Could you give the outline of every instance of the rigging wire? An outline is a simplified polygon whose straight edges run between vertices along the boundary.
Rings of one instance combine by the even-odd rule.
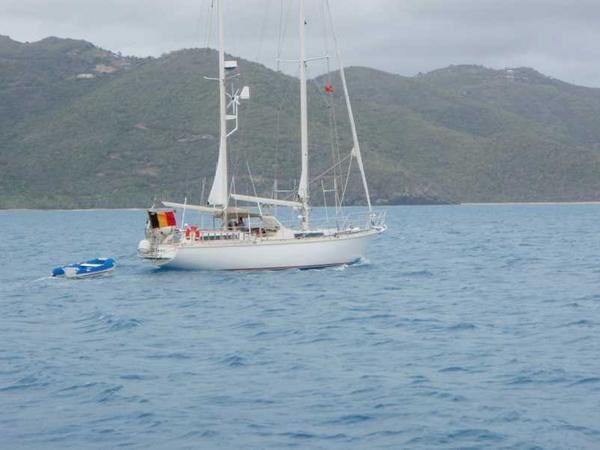
[[[329,136],[329,146],[330,146],[333,168],[339,167],[339,162],[342,160],[340,146],[339,129],[337,121],[336,108],[334,93],[328,94],[324,93],[321,86],[315,77],[314,77],[309,80],[315,87],[316,90],[319,94],[318,98],[322,100],[327,109]],[[332,178],[337,179],[342,176],[341,170],[338,174],[337,168],[333,174]],[[328,72],[326,76],[328,80],[330,80],[329,59],[327,61]],[[336,204],[336,208],[341,208],[341,204]],[[338,196],[336,192],[336,199]]]
[[[207,24],[206,29],[205,48],[207,53],[209,52],[210,44],[212,38],[213,28],[213,22],[214,0],[207,0],[211,3],[208,5],[207,18],[206,17]]]
[[[311,186],[319,181],[337,167],[341,166],[344,163],[350,159],[353,155],[349,154],[346,156],[336,164],[330,167],[315,177],[312,178],[310,182]],[[290,200],[295,193],[294,191],[283,198],[285,200]],[[282,192],[284,191],[280,191],[278,192]]]
[[[346,194],[352,167],[353,157],[352,159],[353,154],[351,153],[350,152],[349,158],[350,160],[347,173],[343,191],[342,192],[341,200],[340,203],[343,204]]]
[[[247,168],[252,188],[253,188],[253,192],[255,197],[258,197],[256,188],[254,183],[254,179],[248,161],[246,161]],[[262,215],[262,209],[260,203],[261,202],[257,202],[257,206],[259,211],[259,214]]]
[[[278,40],[277,63],[277,71],[280,71],[280,61],[282,57],[282,45],[285,39],[286,38],[290,12],[291,8],[285,8],[283,4],[290,3],[285,0],[280,0],[280,10],[279,25]]]
[[[356,125],[353,114],[346,81],[344,68],[342,63],[333,21],[329,0],[323,0],[326,6],[326,10],[332,34],[333,41],[336,49],[336,58],[338,62],[340,79],[342,83],[344,91],[344,95],[346,102],[346,107],[352,133],[353,144],[353,148],[351,155],[356,157],[362,180],[364,191],[370,214],[372,211],[372,206],[365,172],[357,136]],[[351,163],[349,169],[351,168]]]
[[[187,164],[183,172],[175,194],[182,194],[187,200],[192,199],[197,195],[198,189],[198,184],[200,181],[202,186],[199,204],[203,204],[206,181],[206,177],[200,179],[197,173],[191,170],[194,164]],[[195,32],[195,38],[201,46],[204,41],[207,51],[211,34],[212,22],[212,11],[214,0],[203,0],[201,6],[197,24],[199,25]],[[177,128],[166,128],[154,126],[155,129],[166,131],[176,131],[185,134],[193,135],[202,133],[196,126]],[[192,154],[202,160],[202,154],[205,152],[196,152]],[[197,148],[195,144],[191,148]],[[204,29],[201,27],[204,23]],[[164,193],[167,194],[173,194],[175,193]]]
[[[206,177],[203,177],[202,182],[202,188],[201,192],[200,205],[204,205],[205,203],[205,199],[206,181]],[[200,227],[203,228],[204,224],[204,215],[200,215],[201,219],[200,217],[201,222],[200,223]]]
[[[330,113],[329,117],[330,123],[331,143],[332,159],[333,163],[341,162],[341,156],[339,130],[337,120],[335,91],[333,91],[329,97]],[[331,49],[330,44],[330,34],[334,31],[329,29],[329,25],[326,19],[328,16],[328,2],[321,2],[322,9],[321,14],[324,33],[325,49],[325,54],[328,55],[327,62],[327,78],[329,86],[333,85],[332,80],[331,60],[330,53]],[[335,188],[336,208],[336,212],[342,212],[342,204],[341,199],[337,190],[342,172],[335,169],[333,176]]]
[[[322,177],[331,172],[335,189],[335,195],[336,215],[338,206],[341,210],[348,185],[352,166],[351,153],[343,159],[340,142],[339,126],[336,112],[337,106],[336,96],[330,92],[326,96],[318,79],[312,77],[308,80],[316,86],[317,90],[327,109],[329,135],[328,139],[333,165],[317,177],[310,180],[310,185],[320,180],[324,187]],[[276,129],[273,136],[274,140],[275,154],[273,172],[276,181],[281,175],[281,164],[284,160],[291,161],[295,159],[292,155],[293,145],[285,144],[283,138],[284,128],[287,121],[283,120],[284,115],[289,116],[288,106],[292,103],[291,96],[295,83],[284,77],[278,84],[272,91],[277,92],[281,98],[277,103],[274,125]],[[277,70],[281,72],[281,61],[284,50],[284,42],[288,34],[288,20],[291,9],[289,0],[280,0],[278,33],[277,40]],[[331,63],[329,55],[330,47],[330,37],[326,18],[328,13],[326,2],[321,3],[325,11],[319,11],[319,15],[323,18],[323,47],[327,56],[327,71],[324,78],[330,86],[334,73],[331,69]],[[268,26],[267,12],[271,9],[272,0],[267,0],[267,7],[260,26],[257,54],[257,60],[260,59]],[[233,176],[237,175],[244,159],[250,175],[250,184],[256,196],[256,186],[251,175],[248,155],[242,156],[237,152],[233,152],[238,154],[232,157]],[[214,0],[207,0],[208,6],[206,41],[206,48],[209,48],[213,32],[213,18]],[[244,148],[248,137],[241,126],[238,141],[239,147]],[[344,171],[340,166],[350,158],[350,164],[343,184]],[[338,187],[343,185],[344,188],[340,197]],[[281,152],[284,145],[288,152]],[[265,103],[264,108],[270,107]]]
[[[267,26],[268,18],[268,13],[264,13],[261,23],[259,35],[259,41],[257,53],[255,61],[259,62],[261,59],[264,39]],[[271,11],[271,0],[267,0],[265,11]]]
[[[290,144],[289,140],[283,142],[282,117],[284,114],[286,105],[291,104],[292,91],[295,83],[282,74],[281,80],[280,99],[277,106],[276,113],[275,151],[274,178],[278,179],[283,175],[281,169],[281,161],[293,161],[295,153],[292,151],[294,146]],[[289,18],[291,13],[291,8],[288,0],[280,0],[278,36],[277,61],[277,71],[281,74],[281,61],[283,54],[283,45],[288,33]],[[292,193],[296,191],[296,181],[291,189]],[[299,66],[294,76],[299,77]],[[288,152],[282,151],[284,147]]]

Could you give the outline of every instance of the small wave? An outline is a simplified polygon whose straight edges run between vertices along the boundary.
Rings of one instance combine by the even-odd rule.
[[[100,383],[93,382],[89,382],[91,383],[78,384],[72,385],[61,389],[57,392],[62,393],[67,393],[78,390],[92,388],[98,385]]]
[[[469,323],[461,323],[448,327],[449,332],[450,331],[464,331],[473,330],[477,328],[476,325]]]
[[[586,319],[582,319],[582,320],[575,321],[567,323],[568,324],[563,325],[563,327],[582,326],[591,327],[596,325],[596,323],[590,320]]]
[[[427,383],[431,382],[430,381],[427,377],[418,375],[413,377],[412,378],[411,385],[419,385]]]
[[[105,389],[98,394],[95,399],[96,402],[101,403],[107,402],[119,398],[119,392],[123,389],[123,385],[115,385]]]
[[[367,266],[371,265],[371,261],[367,258],[362,257],[358,259],[358,260],[351,264],[352,266],[356,267]]]
[[[298,344],[311,344],[327,342],[333,342],[336,340],[335,337],[329,337],[320,336],[309,339],[297,341]]]
[[[345,434],[341,433],[333,434],[316,434],[308,432],[298,431],[292,431],[290,432],[285,432],[276,434],[279,436],[286,437],[291,439],[306,440],[312,439],[327,440],[348,440],[349,436]]]
[[[381,430],[383,431],[378,431],[366,434],[367,439],[368,438],[381,437],[393,437],[408,433],[408,430]]]
[[[469,370],[459,366],[450,366],[439,370],[438,372],[442,373],[446,373],[465,372],[469,372]]]
[[[188,355],[183,353],[177,352],[174,352],[170,353],[163,353],[153,354],[148,356],[149,359],[154,359],[161,360],[159,359],[164,359],[185,360],[190,359],[192,358]]]
[[[116,317],[110,314],[105,314],[98,312],[92,315],[75,321],[75,322],[84,324],[82,327],[86,333],[93,333],[101,331],[106,331],[115,332],[129,330],[141,326],[143,322],[139,319],[131,318],[122,318]]]
[[[375,341],[370,345],[375,347],[388,345],[394,342],[394,340],[390,338],[386,338],[384,339],[376,341]]]
[[[10,391],[21,390],[38,387],[43,387],[48,385],[49,381],[47,377],[35,375],[27,375],[11,384],[0,388],[0,392],[6,392]]]
[[[513,258],[508,258],[504,263],[502,267],[505,268],[511,268],[515,266],[517,266],[524,261],[524,259],[519,257],[511,257]]]
[[[316,435],[311,433],[299,432],[287,432],[282,435],[293,439],[313,439],[319,437]]]
[[[564,342],[567,345],[571,345],[579,343],[588,341],[591,339],[593,339],[588,335],[584,336],[583,336],[568,340]]]
[[[371,320],[392,319],[397,317],[391,314],[382,313],[380,314],[376,314],[366,317],[365,320]]]
[[[238,323],[235,328],[243,328],[252,329],[261,328],[265,326],[264,322],[258,321],[245,321]]]
[[[420,393],[419,395],[436,399],[445,400],[449,400],[453,402],[462,402],[467,400],[467,398],[461,395],[451,393],[438,390],[427,390]]]
[[[427,278],[432,277],[435,275],[433,273],[427,270],[421,270],[417,271],[413,271],[403,272],[399,274],[400,276],[405,277],[423,277]]]
[[[121,379],[126,380],[143,380],[145,377],[141,375],[137,374],[127,374],[129,375],[124,375],[120,376]]]
[[[42,277],[32,280],[32,283],[36,283],[54,280],[58,280],[58,278],[50,276],[45,276],[43,277]]]
[[[552,384],[565,383],[568,379],[563,370],[540,370],[530,373],[525,373],[515,376],[508,381],[508,384],[513,385],[521,385],[535,383]]]
[[[600,294],[591,294],[593,295],[588,295],[577,298],[575,300],[579,301],[588,302],[586,301],[599,302],[600,300]]]
[[[142,321],[137,319],[119,319],[113,322],[110,327],[110,331],[118,331],[131,329],[142,325]]]
[[[501,434],[485,429],[463,429],[455,432],[449,433],[447,436],[453,441],[457,439],[465,439],[472,440],[478,442],[498,442],[504,440],[505,436]]]
[[[232,354],[227,356],[221,360],[221,364],[222,363],[230,367],[241,367],[246,365],[246,363],[245,359],[241,356],[236,354]]]
[[[571,386],[583,385],[596,384],[600,383],[600,377],[587,377],[589,378],[584,378],[579,380],[575,382],[570,385]]]
[[[441,321],[438,319],[431,318],[433,319],[410,318],[403,318],[395,324],[395,327],[415,326],[424,327],[429,326],[436,327],[440,326]]]
[[[349,415],[342,416],[332,421],[328,422],[328,424],[339,424],[350,425],[365,422],[373,419],[373,417],[368,415],[355,414]]]
[[[399,291],[403,289],[401,286],[393,285],[395,286],[386,286],[382,288],[384,292],[385,291],[390,292]]]
[[[187,433],[182,436],[184,439],[195,438],[210,438],[218,436],[219,432],[212,430],[200,430],[196,431],[192,431]]]
[[[531,377],[523,375],[519,375],[519,376],[514,377],[510,380],[508,384],[515,385],[520,385],[533,383],[534,381]]]
[[[358,389],[351,391],[349,395],[358,395],[371,393],[376,391],[376,388],[372,387],[367,387],[369,388],[364,388]]]
[[[596,429],[594,429],[579,425],[575,425],[568,423],[564,423],[560,428],[571,431],[574,431],[596,438],[596,442],[598,441],[597,438],[600,434],[600,430]]]

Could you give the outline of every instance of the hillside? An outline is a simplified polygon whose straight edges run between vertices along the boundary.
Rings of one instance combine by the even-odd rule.
[[[181,50],[158,58],[140,59],[120,56],[83,41],[50,38],[34,43],[21,43],[0,36],[0,208],[23,207],[142,207],[164,197],[199,201],[203,178],[210,182],[217,154],[217,92],[213,82],[203,77],[216,75],[216,54],[208,49]],[[583,201],[600,199],[600,130],[596,125],[600,117],[600,90],[570,85],[527,69],[493,70],[478,66],[454,66],[413,77],[403,77],[366,68],[349,68],[347,73],[374,198],[379,203],[510,201]],[[240,131],[232,141],[232,168],[239,191],[248,190],[248,165],[251,169],[259,191],[267,193],[276,178],[282,187],[290,186],[299,173],[297,80],[254,63],[240,60],[243,82],[252,88],[252,99],[242,106]],[[311,81],[310,101],[311,115],[310,128],[313,174],[325,169],[330,165],[330,133],[326,99],[322,92],[325,76]],[[342,149],[350,148],[340,89],[333,96]],[[359,201],[359,189],[349,191],[349,201]],[[336,75],[332,73],[332,85],[340,87]]]

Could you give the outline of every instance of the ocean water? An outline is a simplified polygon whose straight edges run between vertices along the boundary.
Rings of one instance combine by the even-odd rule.
[[[324,270],[244,273],[157,271],[136,258],[135,250],[145,222],[144,211],[0,212],[2,267],[0,271],[0,449],[72,449],[104,448],[213,449],[600,449],[600,205],[509,205],[499,206],[393,207],[388,212],[389,231],[373,244],[368,261],[354,266]],[[97,256],[114,256],[120,264],[112,277],[84,280],[53,280],[46,277],[52,267]]]

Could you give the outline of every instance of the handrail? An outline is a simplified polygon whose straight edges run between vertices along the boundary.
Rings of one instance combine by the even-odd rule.
[[[358,228],[365,229],[381,228],[385,226],[386,215],[386,211],[379,211],[367,212],[364,211],[318,219],[311,222],[311,230],[327,230],[346,231]],[[217,239],[226,236],[226,239],[240,239],[256,238],[260,239],[262,236],[255,236],[246,229],[238,229],[226,230],[219,228],[211,228],[209,229],[200,229],[202,236],[199,240],[213,240],[202,237],[209,236]],[[174,239],[178,241],[194,241],[194,239],[186,239],[184,235],[185,230],[177,228],[174,233]],[[299,228],[298,222],[291,219],[279,221],[285,227],[293,230]]]
[[[326,218],[311,221],[311,229],[336,229],[339,231],[346,230],[358,227],[361,228],[379,228],[385,226],[386,211],[374,211],[372,212],[359,212],[335,216],[328,219]],[[297,228],[298,226],[297,222],[289,220],[287,221],[281,221],[283,225],[289,228]]]

